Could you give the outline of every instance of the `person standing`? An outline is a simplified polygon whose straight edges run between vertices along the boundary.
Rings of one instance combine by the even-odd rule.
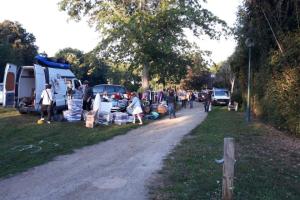
[[[83,110],[91,111],[89,110],[91,110],[91,106],[92,100],[93,92],[91,87],[89,87],[89,83],[86,79],[84,82],[84,87],[83,102]]]
[[[209,92],[205,94],[204,104],[205,112],[209,112],[209,107],[211,103],[211,96]]]
[[[47,84],[45,89],[42,91],[41,98],[42,103],[41,112],[41,120],[44,120],[45,113],[47,113],[47,123],[51,124],[51,117],[52,111],[53,97],[52,93],[51,86],[50,84]]]
[[[139,114],[143,113],[143,111],[141,105],[140,99],[138,98],[136,93],[134,93],[132,94],[133,98],[131,103],[128,107],[133,109],[133,113],[132,111],[133,117],[133,122],[135,125],[136,117],[137,115],[137,119],[138,118],[140,122],[139,124],[142,125],[143,123],[141,117],[141,115]]]
[[[191,91],[189,91],[188,95],[188,99],[190,107],[191,110],[193,107],[193,103],[195,99],[195,96],[193,92]]]
[[[170,120],[172,117],[172,115],[175,119],[176,117],[175,111],[176,109],[176,98],[174,94],[174,92],[175,91],[171,90],[170,89],[169,94],[167,97],[168,108],[169,116]]]

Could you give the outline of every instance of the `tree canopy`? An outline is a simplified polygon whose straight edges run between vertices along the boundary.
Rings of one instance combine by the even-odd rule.
[[[113,61],[126,63],[130,64],[132,69],[139,69],[142,76],[142,83],[144,88],[149,87],[149,77],[159,77],[160,82],[172,81],[177,83],[185,76],[187,67],[191,61],[186,55],[192,48],[192,46],[185,37],[184,32],[185,28],[191,30],[196,37],[206,33],[212,38],[216,38],[220,37],[221,33],[226,30],[225,22],[219,19],[210,12],[202,7],[200,1],[188,0],[151,0],[134,0],[130,1],[102,0],[89,0],[85,1],[69,0],[62,0],[60,3],[60,9],[66,11],[72,19],[80,20],[85,16],[91,24],[95,25],[102,38],[97,49],[101,56],[109,57]]]
[[[37,54],[38,47],[35,44],[35,38],[33,34],[29,33],[24,29],[20,23],[6,20],[0,23],[0,82],[3,79],[5,66],[7,62],[13,63],[19,65],[28,65],[33,63],[34,56]]]
[[[78,79],[84,80],[88,80],[89,81],[91,85],[100,84],[106,83],[107,77],[108,65],[102,60],[92,51],[87,53],[83,53],[83,52],[77,49],[67,48],[61,50],[56,53],[55,57],[58,57],[63,58],[71,64],[71,69],[74,73]]]

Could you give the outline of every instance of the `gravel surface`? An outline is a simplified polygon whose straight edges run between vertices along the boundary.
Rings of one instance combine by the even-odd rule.
[[[179,143],[183,136],[187,134],[199,124],[203,121],[206,116],[202,104],[195,103],[195,109],[183,109],[177,113],[177,118],[173,119],[166,118],[152,123],[131,131],[124,135],[115,137],[111,140],[77,150],[73,154],[57,157],[55,160],[48,163],[34,168],[10,178],[6,179],[0,181],[0,199],[5,200],[91,200],[142,200],[147,199],[147,184],[151,178],[152,174],[161,168],[164,157]]]

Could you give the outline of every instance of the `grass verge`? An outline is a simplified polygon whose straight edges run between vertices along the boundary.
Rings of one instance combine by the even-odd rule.
[[[29,114],[27,115],[21,115],[13,109],[0,109],[0,110],[0,177],[5,177],[25,170],[34,166],[42,164],[50,160],[59,155],[70,153],[75,149],[77,149],[87,145],[91,145],[111,138],[117,135],[124,134],[134,128],[138,127],[138,125],[129,124],[120,126],[116,125],[104,126],[98,126],[92,129],[85,128],[84,122],[75,123],[61,122],[55,122],[48,124],[37,125],[38,116]]]
[[[166,199],[179,200],[188,200],[221,199],[222,171],[222,166],[214,161],[223,157],[223,141],[224,137],[234,137],[236,145],[236,160],[234,186],[234,198],[243,200],[254,199],[272,200],[293,199],[300,199],[300,142],[299,138],[292,138],[281,133],[259,122],[253,122],[247,125],[243,113],[229,112],[221,108],[215,108],[208,116],[206,120],[194,130],[182,142],[168,157],[165,161],[163,169],[159,173],[150,187],[150,193],[151,199],[160,200]]]

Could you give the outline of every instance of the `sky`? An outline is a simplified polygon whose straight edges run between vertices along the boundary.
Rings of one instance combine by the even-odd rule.
[[[39,48],[39,52],[46,52],[49,56],[53,56],[59,50],[67,47],[76,48],[86,52],[92,50],[100,39],[99,34],[84,21],[76,22],[68,19],[67,13],[59,11],[57,4],[60,0],[0,0],[0,22],[4,21],[4,20],[17,21],[25,28],[27,32],[32,33],[36,38],[36,44]],[[189,40],[194,41],[199,45],[202,50],[207,50],[212,51],[211,59],[216,63],[226,60],[233,52],[236,44],[232,37],[226,40],[224,38],[218,41],[210,40],[208,38],[204,37],[199,40],[188,34],[187,36]],[[237,7],[241,2],[241,0],[206,0],[209,2],[204,6],[211,11],[217,16],[227,22],[230,27],[235,23]]]

